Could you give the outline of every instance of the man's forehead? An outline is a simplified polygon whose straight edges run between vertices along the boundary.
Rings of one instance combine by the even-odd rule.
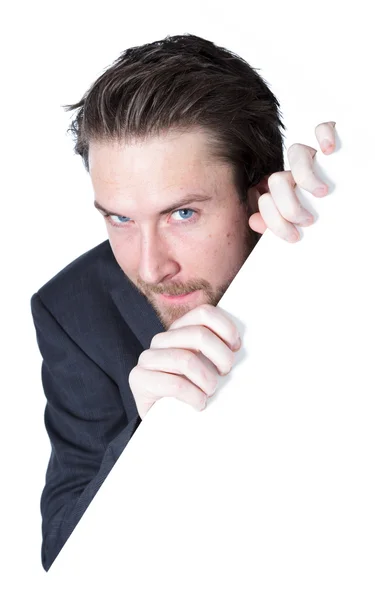
[[[200,157],[184,154],[178,157],[172,153],[170,156],[148,155],[147,159],[144,155],[123,157],[111,149],[106,149],[102,146],[94,149],[89,158],[90,170],[90,176],[96,186],[112,186],[113,190],[125,188],[130,192],[139,188],[146,190],[159,190],[166,194],[178,192],[179,189],[188,193],[193,193],[198,190],[194,189],[202,186],[202,182],[205,182],[211,193],[216,182],[224,178],[226,174],[225,165],[215,164]]]
[[[143,205],[155,213],[166,212],[169,206],[186,202],[201,201],[202,198],[218,197],[228,181],[228,166],[221,163],[214,163],[198,152],[191,134],[187,134],[184,139],[183,152],[166,151],[161,135],[154,145],[150,142],[145,155],[144,151],[146,142],[128,146],[123,142],[96,142],[92,144],[91,164],[92,168],[90,173],[95,193],[96,207],[112,214],[120,214],[125,216],[124,212],[140,209]],[[178,139],[178,135],[170,133],[168,140]]]

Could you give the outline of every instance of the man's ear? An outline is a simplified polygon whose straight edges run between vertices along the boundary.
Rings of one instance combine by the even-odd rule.
[[[259,212],[258,203],[259,197],[263,194],[269,192],[268,181],[269,175],[267,175],[256,185],[248,189],[247,195],[247,199],[249,216],[254,213]]]

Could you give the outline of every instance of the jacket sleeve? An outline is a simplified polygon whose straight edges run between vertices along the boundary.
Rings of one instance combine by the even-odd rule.
[[[45,412],[45,424],[51,445],[51,453],[47,469],[45,485],[41,498],[42,530],[42,565],[47,572],[106,477],[142,420],[138,416],[128,419],[116,384],[68,335],[44,305],[38,293],[31,297],[31,308],[39,349],[42,356],[42,383],[47,402]]]

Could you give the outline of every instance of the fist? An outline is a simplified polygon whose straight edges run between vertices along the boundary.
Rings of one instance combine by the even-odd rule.
[[[149,348],[140,355],[138,363],[129,374],[129,384],[135,400],[139,414],[142,419],[154,403],[162,397],[174,397],[200,410],[205,409],[207,398],[214,394],[218,381],[218,374],[227,375],[233,367],[235,353],[241,347],[241,340],[236,326],[219,307],[203,304],[195,308],[173,323],[167,331],[155,335]],[[199,353],[207,358],[214,368],[210,368],[206,361],[200,357]]]

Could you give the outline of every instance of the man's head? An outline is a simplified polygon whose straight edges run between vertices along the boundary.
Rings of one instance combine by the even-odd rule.
[[[67,108],[80,110],[70,129],[76,138],[75,151],[81,155],[92,180],[97,208],[114,215],[105,217],[110,242],[115,258],[126,275],[150,301],[166,328],[177,318],[201,303],[217,304],[253,248],[259,236],[249,228],[248,219],[256,209],[259,195],[265,191],[265,178],[273,172],[283,170],[283,142],[278,102],[259,75],[241,58],[201,38],[186,34],[127,50],[93,85],[80,102]],[[185,298],[165,297],[189,292],[195,292]]]

